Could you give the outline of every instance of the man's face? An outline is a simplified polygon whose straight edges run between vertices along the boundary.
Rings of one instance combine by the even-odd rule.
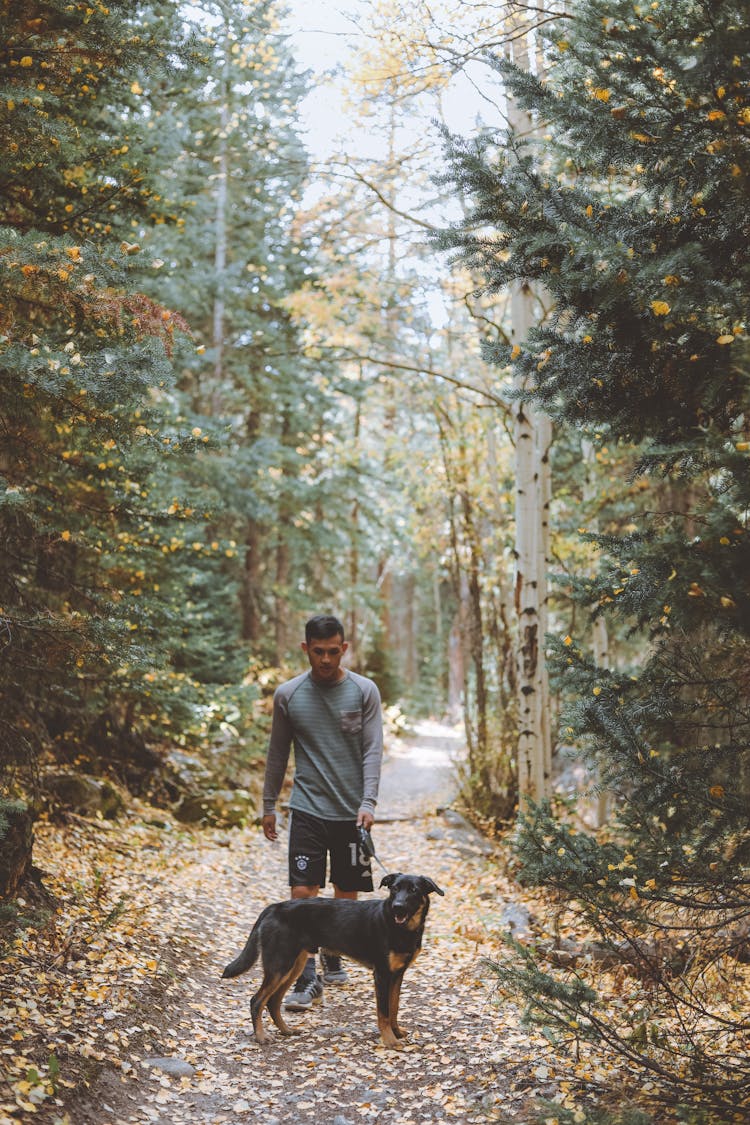
[[[343,671],[340,667],[342,658],[349,645],[342,638],[340,634],[336,634],[330,637],[321,639],[313,638],[309,644],[303,642],[302,649],[307,655],[311,667],[313,678],[323,683],[335,683],[344,675]]]

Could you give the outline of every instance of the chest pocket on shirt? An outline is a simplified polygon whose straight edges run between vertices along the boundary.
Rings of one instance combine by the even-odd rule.
[[[340,713],[340,727],[343,734],[357,734],[361,733],[362,727],[362,711],[344,711]]]

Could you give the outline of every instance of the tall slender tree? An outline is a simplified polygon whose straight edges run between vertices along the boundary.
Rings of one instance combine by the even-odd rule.
[[[207,590],[190,607],[191,621],[208,621],[225,654],[212,669],[217,678],[234,675],[251,654],[280,664],[297,638],[297,619],[311,608],[310,598],[333,598],[332,566],[323,566],[321,588],[312,593],[312,574],[321,556],[333,560],[344,542],[335,517],[327,524],[317,517],[321,509],[337,516],[334,422],[340,402],[331,365],[304,355],[302,332],[286,306],[291,295],[314,276],[313,252],[297,235],[293,221],[307,173],[307,159],[297,126],[298,106],[306,88],[280,24],[280,5],[270,0],[257,4],[205,0],[185,13],[194,19],[203,65],[188,76],[177,99],[164,99],[159,109],[161,126],[180,141],[180,153],[167,174],[186,207],[181,231],[154,232],[148,243],[167,263],[168,277],[157,282],[192,325],[198,347],[185,354],[177,405],[194,428],[214,435],[214,443],[174,487],[198,496],[212,514],[205,535],[218,545],[214,560],[221,573],[213,595]],[[201,677],[212,675],[203,658]]]
[[[325,262],[321,277],[294,300],[294,308],[318,330],[310,343],[349,367],[365,395],[358,430],[365,480],[378,459],[385,489],[394,496],[407,485],[408,495],[392,502],[392,518],[376,539],[381,558],[377,578],[381,623],[377,643],[403,691],[426,696],[426,667],[433,669],[453,653],[452,702],[464,695],[471,743],[481,744],[477,786],[487,793],[479,775],[489,763],[498,724],[494,709],[499,697],[481,687],[494,678],[492,645],[486,645],[474,624],[481,602],[486,610],[505,581],[500,555],[488,558],[500,537],[487,532],[482,503],[485,473],[474,447],[480,431],[504,441],[504,403],[495,395],[478,356],[478,342],[471,312],[482,308],[467,292],[475,285],[469,276],[444,282],[445,324],[438,325],[432,315],[439,281],[426,236],[445,201],[431,179],[438,134],[432,121],[442,115],[442,96],[451,82],[451,72],[429,44],[433,29],[427,7],[384,0],[363,10],[360,27],[365,44],[348,67],[346,86],[353,119],[361,130],[362,144],[343,138],[333,157],[314,171],[332,190],[313,204],[305,227],[309,238],[319,240]],[[449,506],[453,500],[455,546],[426,552],[427,539],[414,514],[431,514],[432,547],[443,544]],[[434,620],[435,581],[440,590],[453,590],[434,632],[443,638],[439,656],[425,624]],[[450,498],[435,493],[433,481],[415,479],[426,473],[469,488]],[[492,405],[482,423],[454,405],[464,399]],[[470,565],[476,596],[470,609],[466,566]],[[362,613],[372,621],[372,597]],[[485,320],[488,331],[500,330]]]
[[[614,613],[641,637],[633,666],[607,669],[570,635],[556,643],[558,667],[572,699],[567,718],[569,733],[597,762],[618,803],[609,839],[601,843],[540,811],[525,818],[520,847],[527,872],[576,902],[581,919],[611,956],[629,959],[647,984],[634,990],[638,1015],[615,1020],[585,966],[573,973],[547,971],[529,953],[524,972],[506,974],[524,989],[530,1013],[567,1040],[589,1041],[657,1076],[661,1096],[702,1105],[720,1115],[750,1104],[750,1072],[740,1044],[747,1024],[722,1003],[721,974],[731,972],[750,913],[747,873],[750,845],[747,778],[750,761],[750,688],[746,673],[750,632],[748,572],[747,348],[748,282],[748,31],[746,4],[683,0],[647,8],[588,0],[550,36],[550,73],[545,83],[497,61],[515,96],[547,122],[555,154],[546,164],[523,147],[508,160],[502,139],[453,145],[452,158],[460,186],[476,201],[470,224],[454,235],[467,257],[497,288],[525,277],[543,282],[555,299],[555,320],[531,332],[522,355],[495,350],[497,363],[515,362],[527,374],[537,403],[565,425],[580,427],[594,444],[639,443],[638,472],[655,480],[625,536],[588,535],[606,554],[597,579],[581,573],[573,593],[593,614]]]
[[[516,400],[514,420],[516,519],[514,600],[517,634],[518,745],[517,750],[519,798],[539,802],[551,794],[551,733],[549,719],[549,691],[545,652],[547,616],[547,574],[549,559],[549,524],[551,427],[548,420],[535,407],[528,393],[528,374],[519,365],[515,378]],[[520,355],[532,328],[544,318],[543,307],[528,278],[517,278],[511,287],[512,354]],[[511,5],[506,16],[506,55],[519,69],[530,70],[534,55],[532,35],[525,12],[519,12]],[[517,143],[531,140],[537,125],[531,112],[510,94],[507,99],[508,128]]]

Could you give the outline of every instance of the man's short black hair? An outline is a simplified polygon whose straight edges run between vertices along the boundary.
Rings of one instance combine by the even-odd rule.
[[[305,640],[308,645],[314,639],[327,639],[336,635],[340,634],[342,641],[345,639],[344,627],[340,620],[331,615],[316,615],[307,621],[305,628]]]

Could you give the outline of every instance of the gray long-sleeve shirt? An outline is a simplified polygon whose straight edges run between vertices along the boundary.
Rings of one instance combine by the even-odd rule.
[[[289,807],[329,820],[354,820],[359,810],[374,811],[379,785],[383,747],[381,702],[377,687],[370,679],[347,670],[343,679],[332,685],[320,685],[306,672],[280,685],[274,695],[273,718],[266,766],[263,801],[264,814],[273,812],[284,778],[292,744],[294,748],[295,773]]]

